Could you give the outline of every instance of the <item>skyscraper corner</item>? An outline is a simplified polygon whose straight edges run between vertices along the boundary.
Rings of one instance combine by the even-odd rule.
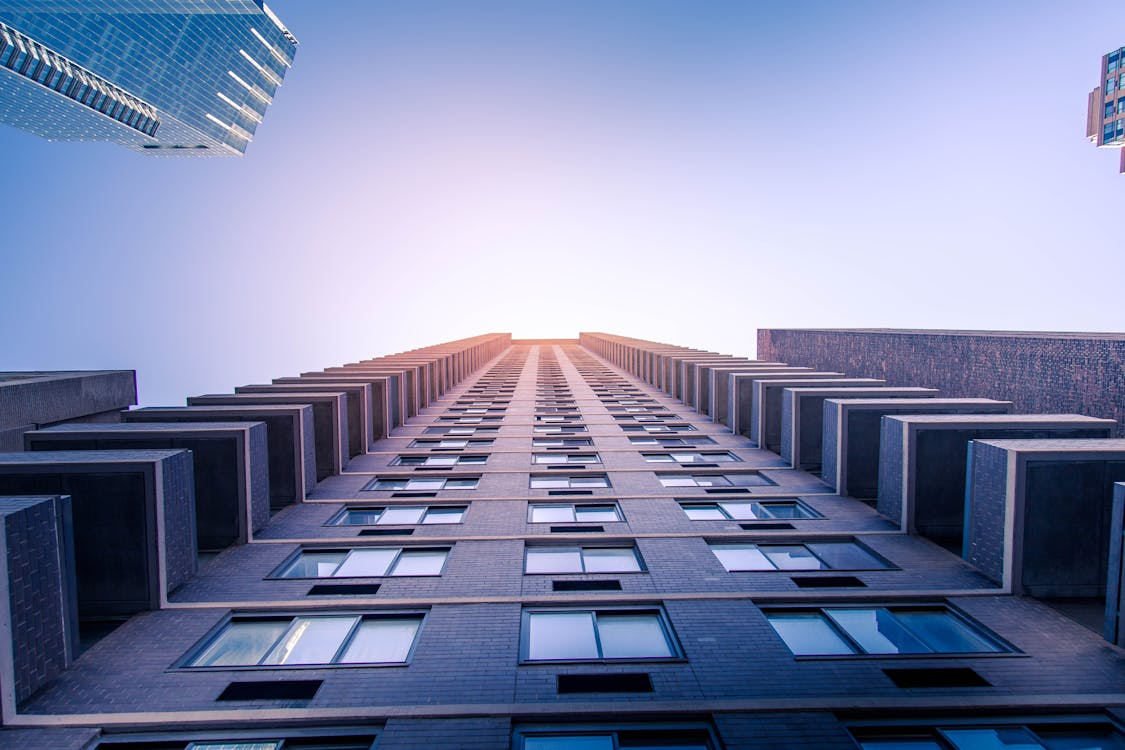
[[[145,154],[212,157],[243,156],[295,57],[297,40],[262,0],[156,0],[142,4],[121,0],[98,0],[94,2],[29,0],[10,0],[0,3],[0,121],[53,141],[108,141]]]

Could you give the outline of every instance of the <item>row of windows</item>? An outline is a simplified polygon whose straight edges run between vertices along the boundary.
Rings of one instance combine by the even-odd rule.
[[[439,417],[439,421],[448,422],[448,425],[426,427],[422,433],[429,435],[466,436],[498,433],[500,428],[496,426],[488,426],[483,423],[500,421],[500,417]],[[625,432],[664,433],[695,432],[697,427],[687,423],[662,423],[660,417],[649,420],[636,420],[634,424],[622,423],[618,426]],[[535,424],[532,429],[535,434],[564,434],[584,433],[589,431],[587,425],[571,423],[561,417]],[[472,428],[467,425],[485,425]]]
[[[678,501],[686,516],[691,520],[822,519],[822,516],[802,501],[794,499],[733,500],[705,503],[690,501]],[[326,525],[401,525],[461,523],[468,506],[348,506],[328,521]],[[546,503],[528,503],[528,521],[532,523],[587,522],[616,522],[626,520],[617,503],[570,504]]]
[[[399,664],[408,662],[425,618],[424,612],[295,615],[235,615],[180,662],[185,667],[259,667],[296,665]],[[885,607],[859,605],[763,610],[768,623],[795,656],[958,654],[968,655],[1010,652],[1011,648],[962,615],[942,604]],[[631,607],[561,608],[526,608],[522,613],[520,660],[527,662],[549,662],[684,659],[667,614],[660,606]]]
[[[327,578],[442,575],[451,547],[363,547],[344,549],[301,549],[280,567],[272,576],[279,578]],[[854,541],[826,541],[803,543],[743,543],[711,542],[708,546],[728,572],[791,570],[875,570],[890,568],[889,564],[864,546]],[[532,545],[525,548],[524,572],[528,574],[601,573],[639,573],[646,569],[637,549],[631,545]]]
[[[491,447],[495,441],[491,438],[452,438],[432,439],[420,438],[412,441],[408,447],[423,449],[477,449]],[[664,438],[644,436],[630,436],[630,444],[658,446],[663,448],[684,447],[695,447],[699,445],[712,445],[716,442],[710,437],[702,436],[690,438]],[[592,447],[594,443],[591,438],[571,438],[537,437],[532,439],[532,446],[538,448],[573,448]],[[708,453],[701,457],[694,453],[690,454],[684,452],[675,454],[674,461],[688,462],[688,459],[678,457],[692,455],[691,461],[705,460],[709,461],[740,460],[736,458],[722,458],[734,455],[727,452]],[[654,457],[648,460],[658,461],[668,454],[646,454]]]
[[[376,477],[363,487],[362,491],[416,491],[461,490],[476,489],[480,480],[478,476],[453,478],[431,477]],[[656,474],[657,479],[663,487],[734,487],[773,486],[775,483],[755,472],[743,472],[726,474]],[[606,474],[570,475],[530,475],[529,480],[529,489],[576,489],[611,488],[612,484]],[[484,462],[482,456],[464,457],[419,457],[419,462],[406,465],[453,466],[463,463],[479,464]],[[463,462],[459,458],[471,459]]]
[[[488,454],[472,454],[442,455],[420,454],[414,455],[400,454],[390,461],[390,465],[438,467],[439,466],[482,465],[488,462]],[[682,452],[658,453],[642,452],[641,455],[647,463],[699,463],[742,462],[739,457],[728,451],[686,451]],[[596,453],[569,454],[565,453],[533,453],[531,462],[540,464],[559,463],[598,464],[602,463],[600,455]]]
[[[1125,737],[1110,723],[1098,720],[1076,721],[1072,719],[1050,723],[1041,719],[1031,722],[1008,719],[992,722],[976,718],[968,722],[929,724],[900,723],[892,726],[853,727],[851,732],[862,750],[1125,750]],[[617,723],[610,725],[516,727],[513,733],[512,750],[711,750],[716,748],[716,739],[708,727],[699,725],[647,723],[639,727]],[[333,735],[312,735],[294,734],[290,729],[286,738],[266,738],[267,733],[256,733],[259,738],[247,739],[176,740],[175,736],[163,735],[148,746],[181,750],[368,750],[374,746],[374,732],[337,730]],[[109,739],[98,745],[103,750],[126,747],[134,750],[136,742],[119,743]]]

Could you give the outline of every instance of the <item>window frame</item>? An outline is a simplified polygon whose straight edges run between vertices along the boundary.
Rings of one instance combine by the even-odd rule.
[[[726,499],[715,499],[711,500],[704,496],[689,498],[675,498],[688,520],[695,522],[715,522],[726,523],[731,522],[824,520],[826,517],[799,497],[770,497],[747,495],[743,496],[731,496]],[[773,516],[762,518],[734,518],[721,506],[725,503],[736,503],[765,505],[776,504],[792,504],[801,509],[807,517],[801,518],[792,518]],[[687,515],[685,506],[713,506],[727,517],[718,519],[694,519]]]
[[[527,506],[526,523],[533,524],[547,523],[556,525],[567,524],[575,524],[582,525],[625,522],[625,516],[616,500],[610,500],[606,502],[546,502],[528,501]],[[535,507],[570,507],[575,518],[573,521],[536,521],[532,519]],[[615,521],[595,521],[579,519],[576,509],[583,506],[594,507],[600,507],[611,506],[617,517]]]
[[[532,490],[584,489],[596,490],[601,489],[612,489],[613,485],[609,478],[608,473],[601,473],[579,474],[575,475],[562,473],[554,474],[529,474],[529,483],[528,488]],[[538,481],[557,482],[566,480],[566,486],[552,486],[538,487],[534,484]],[[575,480],[584,480],[586,479],[600,479],[605,483],[601,485],[594,485],[574,484]]]
[[[711,552],[728,573],[757,573],[808,574],[842,572],[874,572],[901,569],[862,542],[854,538],[833,538],[793,540],[776,539],[762,540],[759,536],[751,539],[738,539],[726,538],[705,540]],[[715,552],[715,547],[730,546],[749,546],[759,547],[803,547],[812,555],[826,566],[822,568],[778,568],[771,558],[763,553],[763,557],[776,567],[769,569],[729,569]],[[874,559],[883,563],[883,567],[870,567],[860,568],[831,566],[813,550],[809,548],[809,544],[849,544],[857,547],[860,551]]]
[[[852,659],[886,659],[899,660],[1008,657],[1024,655],[1010,643],[948,602],[897,602],[876,601],[866,602],[766,606],[761,607],[762,614],[778,639],[796,660]],[[938,651],[895,653],[872,653],[865,651],[857,639],[829,616],[824,614],[825,610],[875,610],[885,609],[893,615],[896,610],[925,611],[941,611],[982,640],[990,643],[996,647],[996,651],[968,651],[948,652]],[[821,620],[845,646],[854,649],[851,654],[795,654],[770,619],[770,614],[805,614],[819,613]],[[929,645],[908,627],[899,624],[901,628],[921,643]]]
[[[444,575],[455,543],[433,545],[421,544],[414,545],[396,544],[375,544],[355,546],[345,546],[333,545],[321,547],[317,546],[300,545],[266,576],[264,580],[281,581],[305,581],[410,578],[437,578]],[[350,554],[358,550],[396,550],[397,554],[387,567],[388,572],[381,575],[341,576],[332,575],[322,576],[289,576],[282,574],[292,566],[306,553],[344,553],[344,559],[339,562],[333,573],[345,564]],[[397,565],[406,551],[445,551],[445,556],[438,574],[395,575],[392,571]]]
[[[392,610],[326,610],[244,611],[229,611],[184,653],[170,668],[177,670],[219,672],[228,671],[245,672],[249,671],[306,670],[405,667],[411,664],[430,614],[429,608],[409,608]],[[334,658],[341,655],[351,643],[359,626],[364,620],[417,619],[418,625],[412,642],[403,661],[393,662],[291,664],[214,665],[195,666],[190,663],[203,655],[228,629],[234,622],[290,621],[285,631],[266,647],[262,659],[266,657],[292,627],[293,622],[300,617],[355,617],[359,618],[333,654]]]
[[[617,606],[612,605],[576,606],[526,606],[521,609],[521,618],[519,652],[519,665],[599,664],[687,662],[685,654],[663,604],[647,605],[637,604]],[[594,634],[599,656],[590,658],[546,659],[531,659],[530,654],[530,619],[532,614],[577,613],[592,612],[594,619]],[[667,656],[637,657],[605,657],[600,655],[602,648],[597,619],[598,613],[613,615],[655,613],[671,655]]]
[[[629,544],[600,541],[596,543],[557,544],[524,544],[523,567],[523,575],[539,576],[546,575],[554,576],[565,575],[634,575],[649,572],[644,560],[635,543]],[[583,569],[579,571],[541,571],[529,572],[527,568],[528,554],[536,550],[575,550],[579,550],[579,560]],[[631,551],[638,568],[637,570],[617,571],[586,571],[585,551],[590,549],[627,549]]]
[[[665,452],[641,451],[641,455],[647,463],[678,463],[682,465],[701,463],[737,463],[745,461],[729,450],[708,450],[690,449],[679,451],[670,449]],[[696,457],[689,461],[684,461],[673,458],[678,454],[689,454]],[[708,458],[713,455],[719,458]]]
[[[448,452],[450,453],[397,454],[387,466],[430,467],[429,462],[434,461],[433,468],[445,468],[451,470],[463,464],[475,466],[486,465],[490,454],[460,453]],[[439,462],[453,460],[452,464],[443,465]],[[421,463],[412,463],[416,459],[422,459]]]
[[[891,721],[884,719],[859,720],[847,722],[846,728],[858,747],[863,748],[863,741],[892,740],[927,740],[949,750],[954,750],[954,746],[941,734],[941,730],[974,729],[1022,729],[1030,731],[1036,741],[1043,742],[1037,731],[1043,730],[1098,731],[1112,731],[1125,738],[1125,729],[1105,714],[1061,714],[1053,716],[963,716],[916,719],[907,718]]]
[[[416,505],[412,504],[392,505],[373,505],[366,507],[345,504],[341,510],[331,516],[323,525],[327,527],[354,527],[395,526],[412,527],[427,525],[448,525],[464,523],[464,518],[470,505],[454,505],[432,504]],[[351,511],[366,512],[377,510],[382,512],[390,508],[414,508],[416,507],[423,508],[421,520],[414,524],[391,523],[360,524],[344,523],[340,521]],[[461,509],[461,517],[457,522],[436,523],[426,523],[425,519],[431,509]]]
[[[708,724],[696,721],[674,722],[653,721],[640,723],[628,722],[593,722],[577,724],[553,723],[514,725],[512,731],[512,750],[526,750],[525,739],[530,738],[560,738],[609,736],[614,749],[620,748],[620,733],[659,733],[660,738],[665,738],[671,733],[679,734],[684,740],[695,740],[691,735],[697,735],[707,743],[707,750],[719,750],[723,747],[713,727]]]
[[[359,492],[416,492],[469,491],[478,489],[481,476],[453,476],[431,475],[407,475],[377,475],[360,488]],[[442,485],[436,488],[432,487],[409,488],[410,481],[430,482],[441,481]],[[459,480],[474,480],[475,484],[471,487],[447,487],[448,482]],[[407,482],[407,485],[402,487],[381,488],[374,486],[381,482]]]

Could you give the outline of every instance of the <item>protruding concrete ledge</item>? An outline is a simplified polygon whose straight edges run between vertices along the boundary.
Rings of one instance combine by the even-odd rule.
[[[987,399],[949,399],[943,398],[909,399],[853,398],[849,396],[845,399],[830,398],[824,401],[822,446],[822,466],[821,477],[840,494],[861,499],[877,498],[879,455],[880,425],[882,416],[906,414],[1010,414],[1012,402]]]
[[[25,433],[25,445],[28,451],[150,449],[191,450],[193,458],[197,543],[200,550],[221,550],[233,544],[246,544],[251,533],[264,527],[270,518],[270,498],[267,435],[267,426],[261,422],[161,423],[86,424],[64,425]]]
[[[1106,612],[1104,624],[1104,637],[1115,645],[1125,647],[1125,568],[1125,482],[1116,482],[1113,487],[1113,502],[1111,520],[1108,531],[1109,540],[1106,603]]]
[[[1013,593],[1043,598],[1096,598],[1106,595],[1114,482],[1125,480],[1125,439],[1051,440],[976,440],[970,445],[965,515],[964,557],[985,575]]]
[[[182,450],[118,450],[110,451],[79,451],[0,453],[0,494],[50,493],[71,495],[74,526],[78,608],[81,617],[113,617],[161,607],[167,600],[167,594],[194,576],[196,568],[196,542],[192,454]]]
[[[726,422],[720,421],[730,427],[736,435],[749,436],[752,418],[752,391],[753,381],[760,379],[790,379],[804,377],[815,379],[844,377],[844,373],[820,373],[809,367],[750,367],[727,374],[727,396],[725,408],[727,412]]]
[[[5,717],[13,715],[15,707],[66,670],[77,653],[78,642],[73,523],[70,498],[66,496],[26,496],[22,497],[0,497],[0,651],[0,691]]]
[[[704,411],[716,422],[729,426],[730,420],[730,377],[731,373],[776,371],[780,372],[801,371],[794,368],[788,368],[784,363],[764,362],[748,360],[747,361],[730,365],[710,365],[703,368],[704,376],[710,381],[707,387],[708,399],[700,401],[700,408]]]
[[[886,416],[882,421],[877,509],[889,518],[900,523],[904,530],[924,536],[952,549],[960,548],[964,529],[966,474],[965,470],[969,441],[996,439],[1038,439],[1103,438],[1111,434],[1115,422],[1079,415],[1053,414],[1019,415],[931,415]]]
[[[752,386],[751,425],[751,438],[762,448],[780,453],[781,447],[782,393],[785,388],[813,387],[868,388],[884,385],[884,381],[876,379],[856,378],[809,378],[802,375],[791,379],[754,379]]]
[[[304,372],[299,375],[301,380],[315,379],[347,382],[350,378],[374,384],[381,381],[386,384],[389,420],[388,435],[391,428],[404,425],[407,415],[407,375],[406,370],[390,368],[367,368],[356,365],[352,366],[332,368],[319,372]]]
[[[681,360],[679,364],[677,396],[686,406],[695,408],[699,411],[705,411],[698,408],[700,394],[699,389],[701,368],[706,365],[715,365],[740,362],[746,363],[748,360],[727,355],[704,354],[700,356]]]
[[[309,374],[299,377],[274,378],[272,383],[284,385],[299,385],[305,383],[320,385],[337,383],[356,384],[366,384],[370,390],[370,432],[371,442],[368,446],[368,450],[372,450],[373,442],[388,437],[391,429],[395,426],[393,420],[397,410],[397,393],[394,389],[396,380],[388,376],[362,375],[343,375],[333,376],[327,373]]]
[[[136,403],[136,379],[134,370],[113,371],[4,372],[0,372],[0,451],[19,451],[23,449],[22,433],[30,429],[73,420],[118,422],[117,412]]]
[[[235,387],[235,393],[297,393],[306,392],[325,393],[342,392],[346,394],[349,458],[364,454],[373,448],[374,440],[373,434],[372,389],[369,383],[327,381],[323,383],[306,381],[297,384],[257,384]]]
[[[323,376],[340,375],[369,375],[394,377],[398,380],[399,408],[399,414],[403,422],[407,419],[417,414],[419,401],[418,386],[418,374],[416,368],[389,363],[376,364],[353,363],[344,366],[327,368],[319,374]],[[315,373],[301,373],[302,377],[318,375]]]
[[[306,391],[289,393],[260,393],[212,394],[190,397],[186,400],[189,406],[223,405],[310,405],[313,410],[314,436],[316,457],[316,481],[322,481],[330,476],[340,474],[348,461],[348,427],[346,394],[342,392],[315,393]]]
[[[303,502],[307,494],[313,490],[316,484],[315,450],[313,410],[310,405],[286,405],[203,406],[187,407],[150,407],[122,412],[122,418],[125,423],[160,422],[188,423],[265,422],[268,457],[270,508],[275,511],[291,504]]]
[[[938,397],[938,389],[907,387],[855,388],[803,387],[799,388],[783,388],[782,393],[781,444],[780,456],[795,468],[819,473],[822,463],[822,447],[824,416],[824,401],[829,398],[862,398],[866,397],[923,399]]]

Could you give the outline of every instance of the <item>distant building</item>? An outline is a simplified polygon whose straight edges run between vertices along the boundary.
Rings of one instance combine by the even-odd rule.
[[[1116,148],[1121,149],[1121,162],[1120,171],[1125,174],[1125,46],[1102,56],[1100,85],[1090,93],[1088,101],[1087,137],[1099,147]]]
[[[294,58],[297,41],[261,0],[153,0],[141,4],[124,0],[7,0],[0,3],[0,122],[57,141],[107,141],[153,155],[238,156],[244,153]]]

